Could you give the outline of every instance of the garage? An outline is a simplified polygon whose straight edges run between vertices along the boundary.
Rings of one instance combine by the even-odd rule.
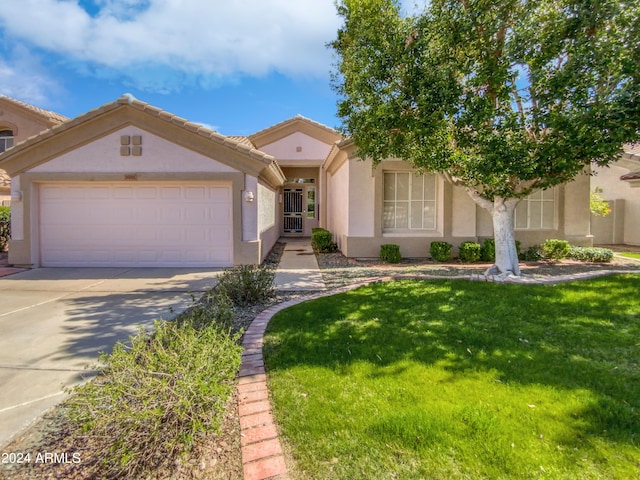
[[[40,264],[47,267],[74,266],[188,267],[225,267],[233,264],[232,211],[231,186],[217,183],[146,183],[130,182],[96,183],[80,182],[76,183],[44,183],[39,185]]]

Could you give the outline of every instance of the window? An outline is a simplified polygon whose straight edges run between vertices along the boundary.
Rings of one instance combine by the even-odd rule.
[[[555,229],[555,189],[540,190],[521,200],[517,206],[515,212],[515,229],[542,230]]]
[[[315,219],[315,208],[316,204],[315,203],[315,187],[307,187],[307,218],[311,219]]]
[[[13,146],[13,140],[14,140],[12,131],[10,130],[4,130],[0,131],[0,153],[4,152],[7,149]]]
[[[385,172],[383,178],[384,186],[383,229],[388,230],[432,230],[436,228],[436,186],[435,175],[420,175],[408,172]]]

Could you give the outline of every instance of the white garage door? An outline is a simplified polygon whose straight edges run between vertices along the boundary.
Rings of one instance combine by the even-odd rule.
[[[169,266],[230,266],[233,259],[231,189],[229,185],[195,184],[131,184],[127,183],[97,184],[78,183],[74,184],[44,184],[40,186],[40,230],[41,262],[42,266],[139,266],[146,267]]]

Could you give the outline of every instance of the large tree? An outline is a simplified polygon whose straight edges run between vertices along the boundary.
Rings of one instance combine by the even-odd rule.
[[[341,96],[337,112],[343,123],[343,131],[353,139],[362,158],[371,158],[375,164],[388,157],[403,158],[421,171],[441,173],[448,182],[464,187],[475,202],[492,214],[497,259],[492,271],[502,275],[520,275],[514,240],[513,214],[518,201],[535,191],[571,181],[594,164],[604,166],[618,158],[624,144],[640,139],[640,0],[431,0],[420,14],[405,17],[397,0],[339,0],[336,8],[345,21],[331,45],[339,59],[332,83]]]

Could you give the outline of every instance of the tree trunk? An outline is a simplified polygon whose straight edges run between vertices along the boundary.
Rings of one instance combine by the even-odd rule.
[[[520,199],[510,198],[495,197],[493,202],[481,196],[478,192],[471,188],[466,188],[467,192],[474,201],[480,206],[488,211],[492,215],[495,246],[495,264],[485,271],[485,276],[495,276],[505,278],[511,275],[520,276],[520,272],[514,234],[514,211]]]
[[[485,275],[497,275],[502,277],[506,277],[510,275],[520,276],[520,271],[514,235],[514,211],[519,199],[511,198],[507,199],[496,197],[493,203],[492,213],[496,257],[494,265],[485,272]]]

